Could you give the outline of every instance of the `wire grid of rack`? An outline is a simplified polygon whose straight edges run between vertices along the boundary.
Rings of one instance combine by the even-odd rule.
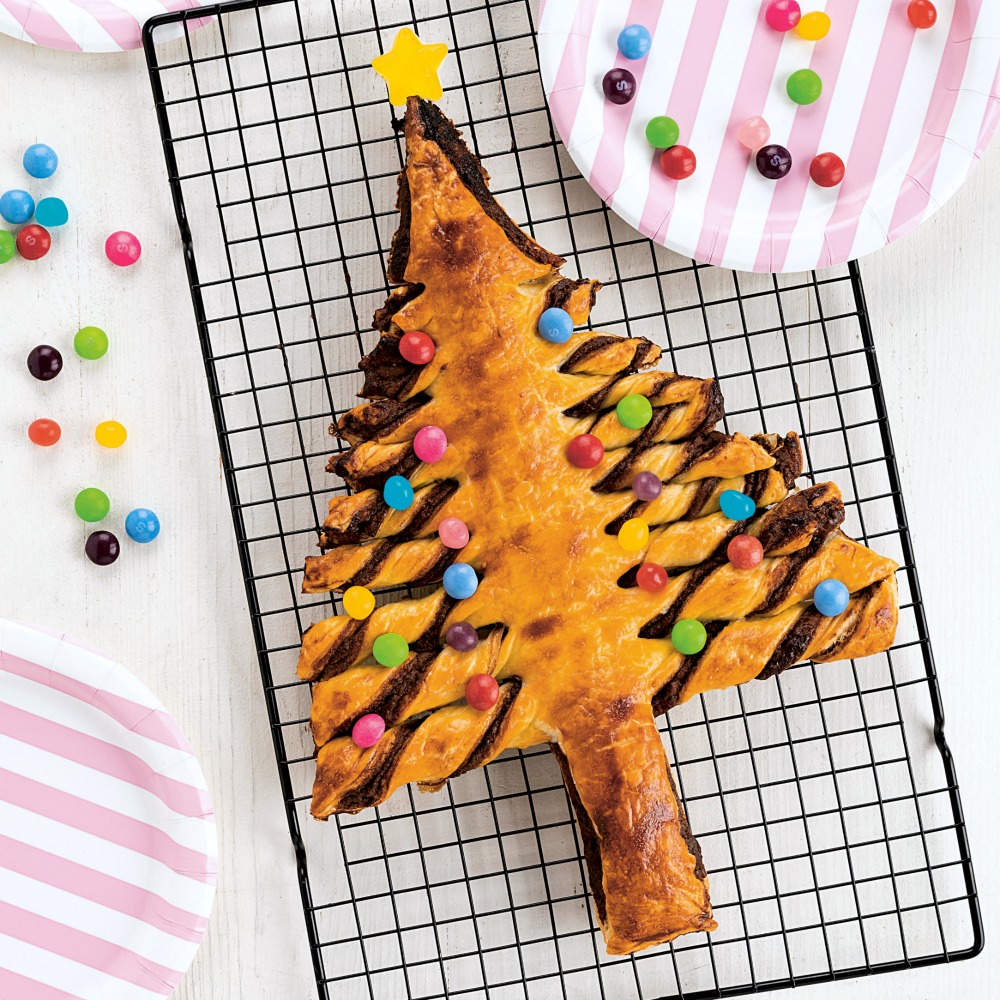
[[[320,997],[355,998],[604,998],[717,997],[966,958],[981,950],[982,932],[956,779],[950,758],[858,267],[801,275],[751,275],[696,265],[644,240],[613,216],[578,175],[553,132],[540,86],[533,30],[537,0],[296,3],[292,0],[245,0],[203,9],[216,19],[196,32],[193,12],[156,17],[146,28],[146,52],[211,392]],[[403,151],[383,87],[368,64],[404,24],[449,44],[443,107],[467,133],[507,210],[542,244],[568,258],[566,272],[603,280],[593,326],[648,337],[663,346],[673,371],[718,377],[727,400],[727,430],[801,432],[811,480],[834,479],[844,491],[848,531],[901,562],[901,620],[894,650],[860,662],[800,666],[774,679],[707,695],[675,709],[661,727],[692,827],[704,850],[719,929],[628,957],[608,957],[591,910],[577,831],[555,761],[546,750],[516,751],[428,796],[404,787],[380,808],[320,825],[307,815],[313,769],[308,687],[294,678],[300,632],[340,604],[300,593],[301,571],[330,497],[344,487],[324,469],[337,444],[330,423],[355,402],[358,360],[375,342],[369,319],[386,294],[384,261],[397,220],[394,194]]]

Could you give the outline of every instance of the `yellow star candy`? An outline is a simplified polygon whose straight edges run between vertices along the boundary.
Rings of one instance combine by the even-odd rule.
[[[443,91],[437,72],[448,51],[446,43],[424,44],[410,28],[403,28],[397,33],[390,51],[373,59],[372,66],[388,85],[390,104],[397,106],[404,105],[409,96],[415,96],[436,102],[442,97]]]

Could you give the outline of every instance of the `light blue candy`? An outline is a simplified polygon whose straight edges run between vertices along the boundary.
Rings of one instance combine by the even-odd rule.
[[[27,191],[16,189],[11,189],[0,195],[0,217],[12,224],[19,224],[26,223],[34,213],[35,205],[33,198]]]
[[[64,225],[68,220],[68,210],[66,205],[61,199],[54,197],[47,197],[40,200],[35,207],[35,218],[38,223],[47,228],[52,228]]]
[[[160,521],[154,512],[145,508],[136,508],[127,515],[125,522],[125,529],[129,538],[138,543],[145,543],[152,542],[158,535],[160,531]]]
[[[567,311],[561,308],[553,307],[545,310],[539,319],[538,326],[539,334],[547,341],[559,344],[565,343],[571,337],[573,330],[573,320]]]
[[[723,491],[720,497],[720,506],[724,515],[732,521],[742,521],[752,516],[756,509],[756,503],[752,498],[739,491],[730,489]]]
[[[393,509],[401,511],[407,509],[412,505],[414,498],[413,488],[405,477],[398,475],[393,475],[387,480],[383,488],[383,498],[387,505]]]
[[[827,617],[833,617],[840,614],[847,608],[850,595],[848,589],[841,581],[832,578],[823,581],[817,585],[813,597],[815,607],[818,612]]]
[[[43,179],[52,176],[58,167],[58,156],[51,147],[43,143],[37,143],[28,147],[23,154],[23,167],[31,177]]]
[[[631,60],[642,59],[649,53],[652,41],[650,33],[643,25],[633,24],[627,26],[620,32],[617,42],[618,48],[623,57]]]
[[[476,591],[478,587],[478,579],[472,566],[466,563],[456,562],[447,568],[443,575],[443,585],[447,594],[454,599],[465,599],[471,597]]]

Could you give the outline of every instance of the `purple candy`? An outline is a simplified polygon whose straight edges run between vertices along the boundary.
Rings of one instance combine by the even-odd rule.
[[[94,563],[101,566],[110,565],[116,561],[120,553],[120,545],[118,539],[113,533],[103,530],[92,532],[88,537],[85,544],[86,555]]]
[[[476,648],[479,641],[476,629],[468,623],[462,622],[451,625],[446,631],[445,640],[450,647],[460,652],[467,652]]]
[[[642,471],[635,476],[632,483],[632,489],[637,499],[648,502],[654,500],[660,495],[662,488],[662,482],[656,474],[648,471]]]
[[[634,75],[626,69],[614,68],[603,77],[603,90],[606,98],[614,104],[621,105],[629,103],[635,95],[636,89],[636,81]]]
[[[756,155],[756,166],[761,175],[769,179],[776,180],[785,177],[792,168],[792,157],[787,148],[776,144],[770,144],[761,148]]]

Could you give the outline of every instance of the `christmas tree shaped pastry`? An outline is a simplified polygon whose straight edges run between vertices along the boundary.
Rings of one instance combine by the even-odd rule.
[[[807,657],[819,661],[869,655],[891,645],[897,620],[895,564],[842,534],[843,502],[833,483],[793,490],[803,462],[798,438],[719,433],[722,399],[716,382],[656,370],[661,351],[649,341],[580,331],[565,339],[563,309],[577,326],[585,323],[600,284],[561,277],[562,261],[520,231],[488,192],[486,173],[436,106],[411,98],[404,118],[408,158],[399,182],[400,227],[392,243],[388,276],[397,287],[374,319],[382,338],[363,361],[365,402],[341,418],[338,431],[353,447],[330,464],[356,492],[332,499],[321,537],[322,554],[306,561],[306,592],[429,584],[429,594],[317,622],[304,636],[298,672],[313,683],[312,729],[318,749],[312,812],[318,818],[373,806],[410,781],[429,791],[512,748],[548,742],[556,753],[580,824],[597,915],[612,954],[635,951],[691,931],[714,929],[705,870],[675,789],[653,715],[701,692],[772,675]],[[812,596],[823,581],[836,592],[820,608]]]

